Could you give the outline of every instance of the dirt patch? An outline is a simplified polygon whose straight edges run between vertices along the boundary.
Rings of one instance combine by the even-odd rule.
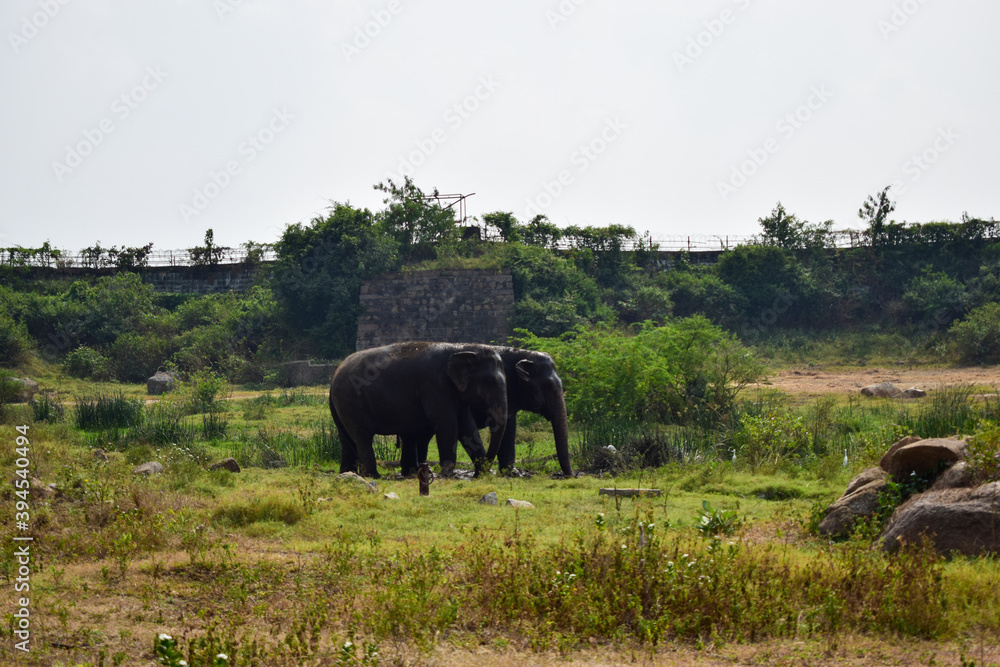
[[[912,368],[900,369],[878,368],[842,369],[793,368],[776,372],[765,382],[751,387],[773,388],[794,396],[807,397],[828,394],[843,394],[857,393],[865,386],[882,382],[890,382],[901,389],[913,387],[930,391],[948,386],[971,385],[1000,391],[1000,366],[988,367],[946,368]]]

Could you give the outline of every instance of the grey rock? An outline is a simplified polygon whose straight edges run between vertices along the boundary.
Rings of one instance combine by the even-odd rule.
[[[896,398],[900,397],[903,392],[890,382],[884,382],[863,387],[859,392],[863,395],[869,397]]]
[[[882,536],[882,547],[888,551],[896,551],[901,545],[918,543],[923,536],[929,537],[938,553],[948,556],[954,553],[972,556],[1000,553],[1000,482],[995,482],[975,488],[948,489],[937,491],[929,491],[912,498],[897,509]]]
[[[164,466],[160,463],[156,461],[150,461],[136,466],[133,470],[133,474],[140,474],[149,476],[164,473]]]
[[[95,449],[92,454],[92,456],[95,460],[103,462],[108,462],[108,457],[106,453],[101,449]]]
[[[377,482],[374,481],[370,482],[356,473],[352,472],[345,472],[337,475],[335,479],[343,482],[355,484],[359,487],[363,486],[367,488],[367,490],[373,493],[377,491]]]
[[[47,499],[51,498],[56,495],[56,489],[49,485],[47,485],[40,480],[34,477],[30,477],[30,494],[36,498]]]
[[[18,390],[18,394],[14,402],[21,403],[29,402],[39,390],[39,384],[27,376],[26,378],[13,378],[13,382],[19,386]]]
[[[527,501],[512,499],[508,498],[506,502],[506,506],[511,506],[518,509],[534,509],[535,507],[533,504]]]
[[[241,468],[238,463],[234,458],[230,457],[221,460],[211,465],[208,470],[213,471],[223,469],[235,473],[241,472]]]
[[[899,398],[908,399],[913,399],[925,397],[927,393],[927,391],[912,387],[903,391]]]
[[[177,378],[175,374],[171,372],[163,371],[158,370],[154,375],[147,379],[147,393],[150,395],[160,395],[169,391],[175,388],[177,382]]]
[[[487,494],[480,498],[478,502],[482,504],[491,505],[495,506],[498,505],[498,496],[495,491]]]
[[[384,499],[389,500],[398,500],[399,498],[398,494],[394,492],[389,492],[384,494]]]

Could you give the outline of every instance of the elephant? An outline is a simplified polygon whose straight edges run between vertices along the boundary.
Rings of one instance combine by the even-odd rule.
[[[503,439],[505,419],[508,412],[506,382],[502,360],[496,350],[482,345],[426,342],[408,342],[394,344],[353,353],[343,360],[333,373],[329,398],[330,408],[342,445],[340,472],[356,472],[365,476],[378,477],[372,441],[375,434],[407,436],[415,432],[432,434],[451,452],[456,452],[456,440],[461,439],[473,461],[480,467],[487,454],[476,431],[474,439],[469,432],[476,428],[469,415],[480,415],[491,430],[491,438]]]
[[[500,470],[508,470],[514,467],[517,412],[524,410],[542,415],[551,422],[559,463],[564,475],[573,476],[569,455],[567,415],[562,385],[551,356],[542,352],[506,347],[493,347],[501,357],[507,382],[507,408],[505,429],[498,435],[496,431],[491,431],[490,447],[486,456],[488,462],[498,456]],[[403,475],[413,474],[420,462],[426,461],[429,441],[432,434],[428,429],[400,436]],[[463,435],[470,430],[469,420],[475,422],[474,427],[484,427],[488,420],[486,414],[470,407],[470,412],[459,417],[465,425],[462,429]],[[438,445],[442,466],[455,460],[457,452],[455,442],[442,444],[439,439]],[[468,438],[480,442],[478,430]]]

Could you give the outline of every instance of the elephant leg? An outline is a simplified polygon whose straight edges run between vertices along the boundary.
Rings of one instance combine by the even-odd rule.
[[[513,469],[515,461],[515,441],[517,422],[517,411],[509,414],[502,441],[501,440],[498,456],[498,468],[502,471],[508,471]]]
[[[487,452],[483,445],[476,422],[470,409],[464,409],[459,416],[459,431],[458,436],[459,440],[468,454],[475,467],[475,475],[478,476],[485,469],[486,457]]]
[[[340,472],[357,472],[357,449],[355,444],[343,423],[336,413],[333,413],[333,418],[340,442],[341,449]]]
[[[457,458],[457,450],[458,434],[457,423],[453,420],[444,420],[444,423],[439,423],[435,432],[435,437],[437,441],[440,463],[442,474],[449,475],[454,469]]]
[[[416,474],[420,463],[426,461],[426,454],[428,446],[432,433],[423,432],[407,433],[398,437],[401,444],[401,473],[404,477]]]

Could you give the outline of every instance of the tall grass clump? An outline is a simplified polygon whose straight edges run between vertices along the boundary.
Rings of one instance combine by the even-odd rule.
[[[228,443],[230,455],[245,467],[275,468],[289,466],[311,466],[328,464],[340,460],[341,446],[332,420],[324,419],[312,425],[311,433],[303,436],[291,431],[261,427],[251,431],[240,433],[236,439]]]
[[[75,415],[75,424],[78,429],[89,430],[123,429],[140,425],[143,419],[144,402],[140,399],[127,398],[121,393],[110,395],[101,393],[95,395],[76,398]]]

